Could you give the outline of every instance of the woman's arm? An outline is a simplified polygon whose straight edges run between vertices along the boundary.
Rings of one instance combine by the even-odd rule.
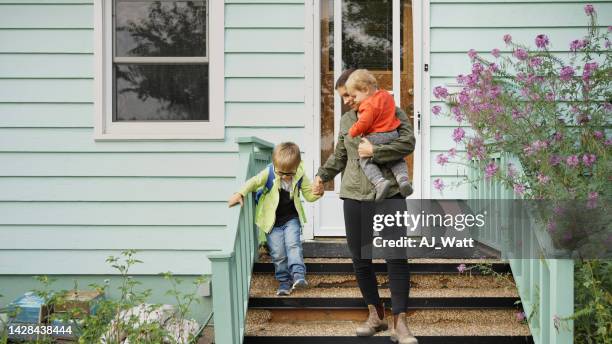
[[[396,116],[401,122],[400,126],[398,127],[399,137],[391,142],[386,144],[373,145],[372,159],[374,163],[381,164],[402,159],[414,151],[415,145],[415,139],[412,126],[407,115],[400,108],[396,108]]]
[[[338,140],[333,153],[327,160],[324,165],[320,167],[316,175],[319,176],[323,182],[326,182],[333,179],[336,175],[344,170],[346,166],[347,160],[347,154],[346,149],[344,143],[344,136],[341,131],[338,136]]]

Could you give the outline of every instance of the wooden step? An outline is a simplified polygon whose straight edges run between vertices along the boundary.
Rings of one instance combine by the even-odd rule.
[[[502,273],[510,273],[510,267],[507,263],[497,259],[473,259],[469,260],[453,259],[416,259],[409,260],[410,270],[412,274],[430,274],[434,273],[455,274],[461,274],[458,268],[460,264],[465,264],[468,272],[464,272],[464,274]],[[354,273],[353,267],[351,259],[345,258],[305,258],[305,262],[308,273],[325,274],[329,274]],[[274,267],[269,256],[262,256],[257,264],[256,262],[253,272],[260,273],[274,273]],[[386,273],[387,269],[386,263],[382,260],[374,260],[373,267],[376,273]]]
[[[284,343],[305,343],[302,338],[309,338],[308,343],[380,343],[384,342],[389,343],[389,331],[380,332],[376,336],[368,338],[359,338],[354,335],[355,328],[367,317],[367,311],[328,310],[289,311],[267,310],[249,310],[247,317],[246,335],[245,342],[250,343],[280,343],[280,338],[284,339]],[[420,344],[435,343],[530,343],[530,334],[528,326],[517,321],[514,310],[420,310],[407,313],[409,327],[418,339]],[[476,337],[481,341],[472,341]]]

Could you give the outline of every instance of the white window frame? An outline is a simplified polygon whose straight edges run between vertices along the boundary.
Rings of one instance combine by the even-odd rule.
[[[112,104],[113,94],[113,79],[112,75],[113,53],[113,36],[112,13],[113,0],[94,0],[94,62],[95,66],[94,89],[94,97],[95,125],[94,140],[224,140],[225,103],[224,98],[224,1],[208,0],[207,14],[209,26],[207,27],[208,33],[209,89],[209,121],[120,122],[113,122]]]

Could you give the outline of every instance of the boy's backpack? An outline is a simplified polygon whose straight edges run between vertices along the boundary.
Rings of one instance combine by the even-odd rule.
[[[256,191],[255,196],[255,203],[257,204],[259,200],[263,194],[268,192],[272,188],[275,176],[274,171],[274,167],[272,163],[271,163],[267,165],[268,171],[268,176],[265,185],[261,188]],[[302,181],[302,178],[300,178],[297,183],[298,191],[301,187]]]

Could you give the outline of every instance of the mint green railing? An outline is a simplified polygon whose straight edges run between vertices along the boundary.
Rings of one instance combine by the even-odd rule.
[[[536,344],[564,344],[573,343],[573,322],[569,320],[561,320],[572,315],[574,311],[574,265],[572,259],[546,259],[542,252],[552,247],[551,240],[548,234],[540,224],[509,220],[515,208],[504,206],[497,206],[496,202],[518,198],[514,192],[499,182],[485,181],[483,171],[474,169],[474,165],[469,170],[469,179],[478,181],[470,187],[468,203],[472,209],[480,213],[488,208],[492,211],[487,217],[493,221],[486,229],[478,232],[478,241],[499,250],[503,258],[508,260],[516,283],[523,308],[528,319],[529,326]],[[506,169],[510,161],[518,171],[522,174],[520,160],[507,154],[501,154],[492,158],[502,170]],[[523,257],[539,257],[541,258],[523,259]]]
[[[248,306],[249,292],[253,265],[257,257],[258,247],[258,230],[254,223],[255,206],[253,197],[250,193],[245,198],[243,207],[234,207],[229,210],[226,241],[219,243],[223,247],[220,252],[209,256],[212,267],[212,287],[215,339],[216,344],[238,344],[243,342],[245,327],[246,314]],[[265,167],[271,160],[272,144],[263,140],[253,137],[237,138],[239,149],[239,162],[235,189],[237,190],[247,179],[253,176]]]

